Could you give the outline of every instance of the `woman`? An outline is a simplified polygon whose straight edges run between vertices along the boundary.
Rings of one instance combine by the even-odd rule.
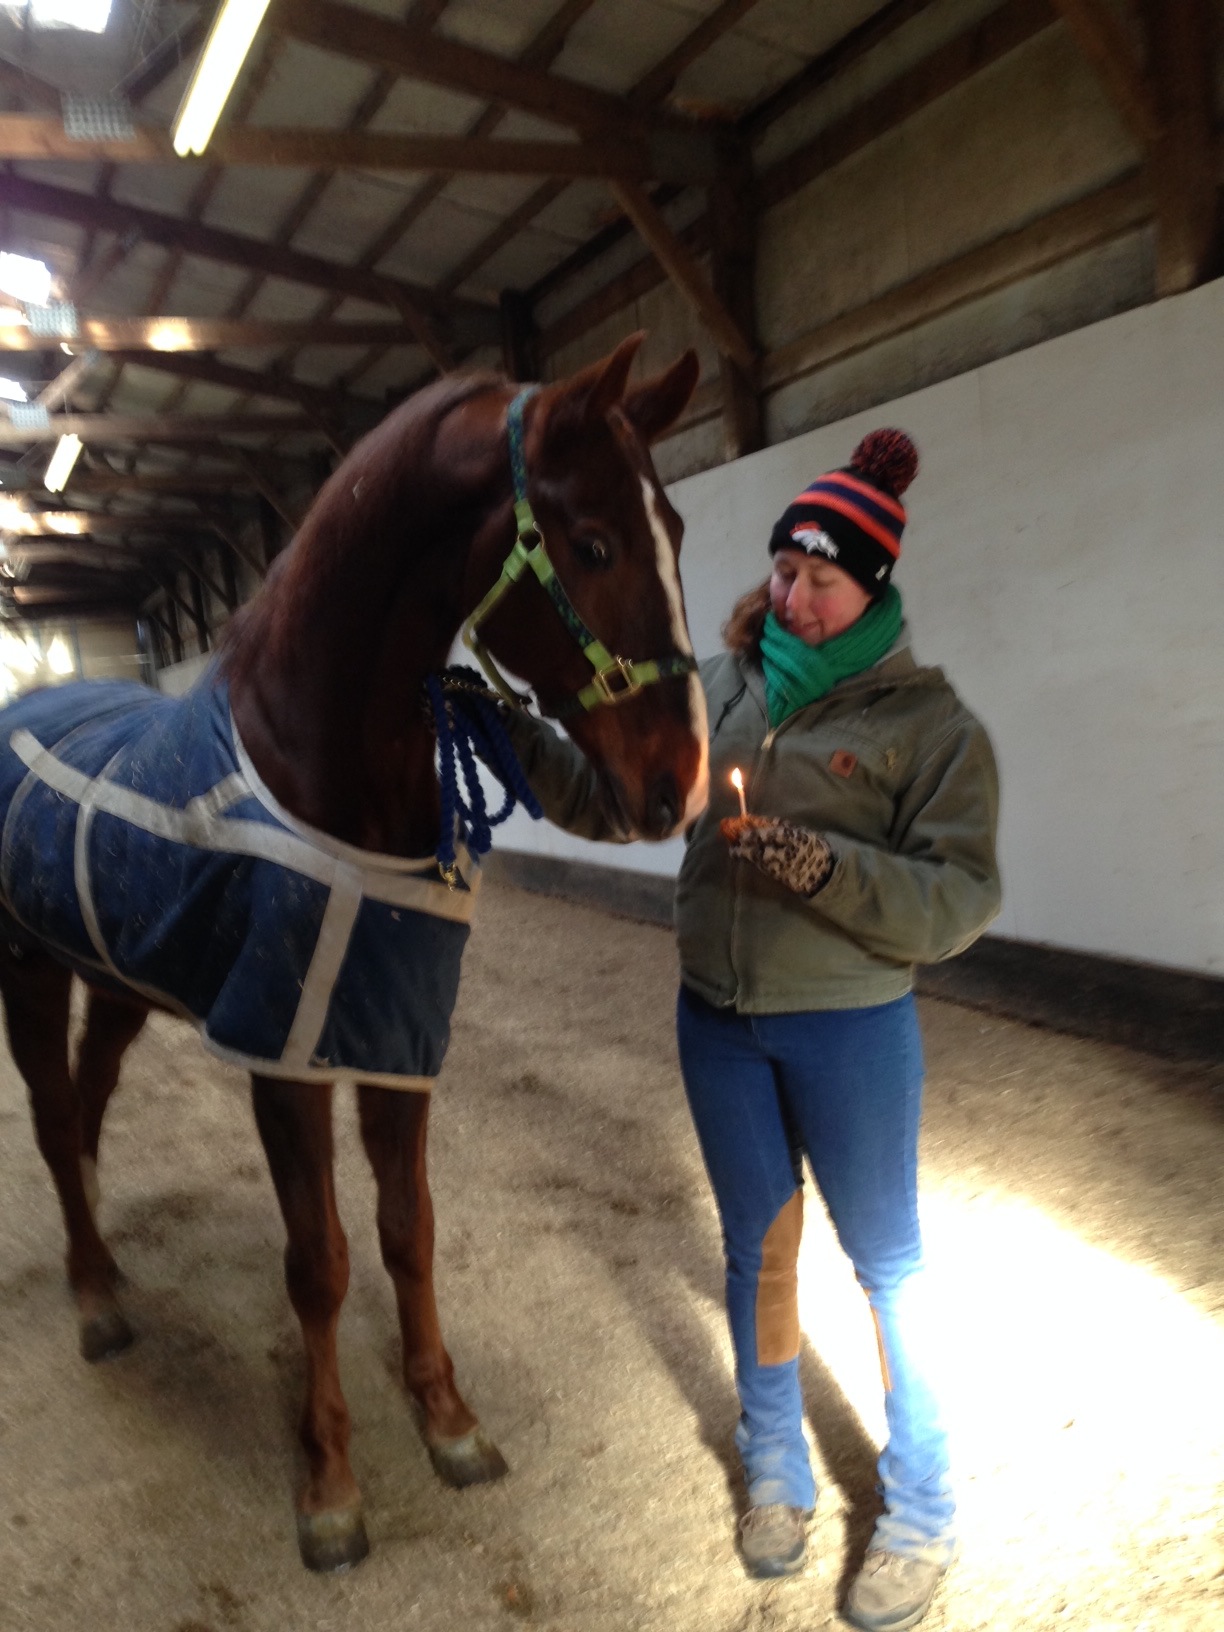
[[[701,666],[711,722],[711,805],[690,831],[675,902],[682,977],[677,1034],[686,1092],[722,1221],[741,1418],[737,1433],[751,1503],[739,1531],[747,1570],[765,1578],[799,1571],[816,1494],[801,1417],[796,1265],[802,1222],[801,1164],[804,1155],[871,1308],[879,1342],[889,1436],[878,1466],[885,1508],[844,1610],[866,1632],[909,1628],[924,1615],[955,1548],[946,1441],[914,1342],[921,1244],[915,1196],[923,1064],[912,988],[914,965],[953,956],[973,941],[999,909],[999,884],[994,852],[998,781],[988,737],[939,671],[915,663],[892,577],[907,514],[899,499],[918,469],[915,446],[901,431],[875,431],[858,446],[848,468],[822,475],[789,506],[771,531],[769,581],[739,601],[725,630],[729,651]],[[593,838],[620,836],[571,749],[539,722],[518,721],[512,728],[530,781],[550,817]],[[741,768],[752,814],[738,815],[729,777]]]

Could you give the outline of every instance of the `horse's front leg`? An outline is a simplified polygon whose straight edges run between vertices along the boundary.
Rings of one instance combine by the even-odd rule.
[[[378,1187],[378,1226],[383,1260],[394,1282],[402,1334],[404,1380],[422,1412],[424,1439],[436,1471],[448,1483],[458,1488],[496,1479],[507,1473],[506,1463],[457,1390],[452,1363],[443,1343],[433,1286],[434,1217],[426,1170],[426,1147],[429,1095],[361,1085],[358,1090],[361,1132]]]
[[[348,1249],[335,1201],[330,1086],[252,1076],[254,1112],[287,1230],[285,1273],[290,1300],[301,1324],[306,1358],[306,1394],[300,1429],[308,1475],[297,1506],[298,1541],[304,1564],[316,1571],[339,1571],[360,1562],[368,1552],[360,1492],[349,1462],[350,1418],[340,1383],[336,1340],[339,1316],[349,1279]]]

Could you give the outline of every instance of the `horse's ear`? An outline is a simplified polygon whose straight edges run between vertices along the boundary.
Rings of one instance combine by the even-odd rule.
[[[621,402],[621,409],[646,443],[650,444],[674,423],[690,400],[699,378],[700,366],[696,351],[689,349],[671,367],[630,391]]]
[[[635,356],[645,337],[643,330],[624,339],[610,355],[581,371],[562,386],[558,403],[587,422],[593,422],[605,418],[609,411],[621,401]]]

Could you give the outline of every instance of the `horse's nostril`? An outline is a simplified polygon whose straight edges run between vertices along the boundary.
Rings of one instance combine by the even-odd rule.
[[[652,831],[662,834],[671,832],[677,825],[680,814],[680,799],[675,777],[669,772],[658,777],[652,785],[647,799],[647,816]]]

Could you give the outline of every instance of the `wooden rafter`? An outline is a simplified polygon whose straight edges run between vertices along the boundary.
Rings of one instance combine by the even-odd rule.
[[[475,302],[439,297],[429,290],[301,252],[199,223],[5,173],[0,174],[0,205],[93,229],[122,233],[133,230],[141,239],[190,254],[384,305],[407,303],[437,319],[454,319],[457,327],[468,326],[472,344],[497,339],[497,311]]]
[[[16,94],[26,102],[56,114],[62,114],[62,93],[58,88],[32,71],[5,58],[0,58],[0,86]]]
[[[88,443],[102,444],[119,441],[211,442],[227,435],[295,435],[315,433],[315,422],[307,415],[232,414],[222,415],[174,415],[164,414],[53,414],[45,428],[34,429],[19,428],[0,419],[0,444],[30,445],[55,440],[62,435],[75,434]]]
[[[66,494],[107,496],[131,493],[145,495],[157,494],[190,496],[199,493],[231,493],[250,489],[253,485],[245,472],[235,469],[223,471],[134,471],[130,472],[90,470],[78,464],[69,478]],[[43,475],[40,469],[37,474],[24,471],[18,474],[3,473],[2,491],[7,494],[45,493]],[[233,450],[227,447],[221,450],[228,456]]]
[[[647,73],[629,92],[628,100],[635,105],[647,105],[666,96],[681,71],[710,47],[745,14],[738,8],[724,4],[686,35],[663,62]],[[535,191],[509,217],[480,241],[447,276],[436,285],[439,292],[452,293],[564,193],[565,183],[551,180]],[[634,230],[632,223],[626,220],[624,231]],[[528,293],[534,301],[537,293],[534,289]]]
[[[359,264],[372,268],[390,251],[446,188],[449,177],[435,173],[420,186],[405,207],[399,211],[367,247]],[[531,41],[519,60],[526,66],[546,69],[562,48],[571,30],[596,0],[565,0]],[[358,122],[369,122],[382,107],[398,85],[398,75],[382,72],[357,111]],[[505,117],[505,110],[499,106],[486,107],[465,133],[472,138],[490,138]],[[310,208],[320,195],[317,177],[281,228],[282,234],[296,229],[304,218],[303,207]],[[445,7],[445,0],[430,0],[428,11],[420,4],[409,9],[406,20],[424,28],[432,25]],[[346,386],[357,379],[385,353],[377,344],[343,377]],[[254,297],[252,287],[241,295],[238,311],[244,311]],[[324,319],[330,317],[339,303],[329,300],[320,315]],[[439,286],[441,292],[449,292],[454,285]]]
[[[197,14],[187,19],[179,28],[156,44],[116,85],[113,94],[137,105],[159,88],[200,45],[208,33],[212,20],[209,8],[202,5]]]
[[[686,144],[695,164],[704,153],[708,172],[713,166],[713,144],[710,135],[692,122],[665,114],[632,109],[623,99],[600,90],[476,48],[408,24],[393,22],[334,0],[285,0],[274,14],[274,26],[299,41],[414,78],[522,110],[589,135],[602,135],[648,143],[655,137],[663,138],[676,153]]]
[[[104,540],[151,532],[200,534],[206,530],[199,517],[181,512],[163,513],[156,510],[141,514],[88,511],[29,509],[21,518],[8,513],[0,525],[0,529],[10,540],[14,537],[59,540],[66,544],[85,539]]]
[[[415,344],[415,331],[405,324],[393,322],[287,322],[217,318],[192,318],[168,315],[155,317],[119,317],[81,318],[71,343],[107,352],[153,351],[169,354],[277,346],[363,346],[371,344],[404,345]],[[0,326],[0,351],[45,352],[48,338],[32,333],[28,327],[16,323]]]
[[[1160,138],[1162,123],[1155,96],[1130,38],[1117,18],[1101,0],[1051,0],[1069,30],[1102,79],[1106,90],[1125,123],[1145,151]]]
[[[709,179],[710,164],[685,165],[682,152],[675,160],[666,143],[647,144],[623,139],[521,141],[376,132],[249,126],[230,127],[217,133],[200,159],[181,160],[175,155],[169,133],[156,126],[139,126],[134,137],[79,139],[66,134],[62,120],[40,115],[0,113],[0,161],[65,160],[87,162],[101,159],[118,164],[220,164],[238,166],[412,171],[598,178],[617,176],[685,181]]]
[[[170,355],[154,352],[121,351],[111,355],[114,361],[150,369],[188,381],[213,385],[259,397],[295,403],[313,415],[329,420],[335,415],[352,415],[369,425],[379,414],[378,404],[328,387],[315,386],[283,374],[244,368],[221,362],[212,357],[182,353]]]
[[[274,239],[277,244],[288,245],[309,218],[334,179],[333,172],[315,171],[279,224]],[[399,82],[399,76],[384,70],[376,75],[355,108],[346,128],[352,130],[366,129],[386,104]],[[431,28],[445,9],[448,0],[411,0],[403,15],[404,21],[426,28]],[[249,277],[230,305],[228,315],[236,319],[245,315],[263,287],[265,278],[256,273]],[[342,302],[337,296],[329,296],[315,317],[323,321],[329,320]],[[368,250],[357,263],[364,268],[372,268],[381,258],[381,250],[375,253]],[[293,356],[291,352],[279,358],[273,366],[287,369],[292,367]],[[434,360],[437,367],[445,367],[447,363]]]
[[[645,192],[634,183],[614,181],[611,186],[618,201],[669,276],[708,329],[723,353],[745,368],[751,369],[756,359],[755,348],[739,324],[716,294],[700,266]]]
[[[292,505],[272,478],[259,458],[245,450],[238,450],[237,459],[255,488],[292,530],[296,530],[302,518],[296,507]]]
[[[681,39],[677,46],[634,86],[628,100],[636,107],[649,107],[657,104],[670,95],[683,72],[702,56],[726,33],[743,19],[760,0],[723,0],[709,15]]]
[[[97,364],[97,353],[87,350],[75,358],[34,398],[39,406],[51,408],[67,406],[73,392]]]

